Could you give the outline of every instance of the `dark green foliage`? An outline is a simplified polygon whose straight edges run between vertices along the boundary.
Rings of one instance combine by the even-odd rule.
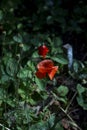
[[[81,119],[82,113],[86,113],[87,109],[86,93],[87,81],[87,30],[86,32],[87,24],[87,5],[85,1],[77,0],[79,1],[65,0],[6,0],[1,0],[0,3],[0,129],[4,130],[8,129],[9,130],[55,130],[73,129],[75,130],[74,126],[79,130],[81,130],[80,127],[85,130],[86,130],[87,126],[87,115]],[[50,50],[46,58],[53,60],[56,66],[59,66],[59,69],[53,80],[51,81],[47,78],[42,79],[38,79],[35,75],[37,63],[43,59],[38,55],[38,47],[43,44],[44,42]],[[67,56],[63,48],[63,44],[68,43],[72,45],[74,53],[74,58],[73,67],[72,71],[68,72],[68,63]],[[77,114],[78,118],[75,116]]]

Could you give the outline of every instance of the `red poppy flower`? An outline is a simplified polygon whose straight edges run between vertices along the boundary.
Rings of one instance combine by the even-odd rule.
[[[46,45],[42,45],[44,46],[40,46],[38,49],[38,54],[40,55],[44,58],[45,58],[47,54],[49,51],[49,50]]]
[[[42,61],[37,65],[38,71],[36,72],[36,76],[41,79],[46,77],[47,73],[50,79],[51,80],[52,80],[54,76],[58,69],[58,66],[54,66],[54,65],[53,61],[49,60],[44,60]]]

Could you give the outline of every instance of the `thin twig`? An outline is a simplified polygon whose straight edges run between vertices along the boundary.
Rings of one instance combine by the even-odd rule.
[[[0,122],[0,126],[5,128],[7,130],[12,130],[6,127],[2,124]]]
[[[77,93],[76,91],[75,93],[71,99],[65,110],[67,114],[67,112],[68,110],[75,97]]]
[[[71,124],[75,127],[79,129],[77,130],[82,130],[75,122],[67,112],[68,109],[70,105],[77,93],[77,91],[72,98],[67,108],[67,110],[64,110],[58,103],[57,105],[62,112],[66,115],[71,122]],[[52,93],[55,98],[57,96],[53,93]]]
[[[83,57],[82,60],[83,62],[87,56],[87,52]]]
[[[66,116],[71,120],[72,124],[72,125],[80,130],[82,130],[75,122],[71,117],[69,114],[67,114],[65,110],[60,106],[59,107]]]

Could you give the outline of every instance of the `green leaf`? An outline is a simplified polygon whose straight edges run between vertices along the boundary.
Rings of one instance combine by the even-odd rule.
[[[78,72],[79,68],[79,63],[76,61],[74,61],[73,64],[73,68],[76,73]]]
[[[24,100],[26,96],[26,95],[25,91],[21,89],[18,89],[18,93]]]
[[[61,56],[55,56],[57,57],[52,57],[51,59],[63,65],[69,64],[68,63],[67,59],[66,59]]]
[[[21,35],[19,34],[14,36],[13,35],[13,40],[18,43],[22,43],[23,41],[23,39]]]
[[[22,24],[20,22],[17,26],[18,29],[21,29],[22,28]]]
[[[32,105],[36,105],[37,102],[35,101],[31,98],[29,98],[29,103]]]
[[[12,78],[6,74],[3,74],[0,80],[1,85],[2,84],[6,84],[5,83],[11,80],[13,80],[13,78]]]
[[[15,107],[15,102],[9,98],[6,100],[5,101],[9,106],[14,107]]]
[[[85,89],[81,84],[77,84],[77,91],[80,96],[85,90]]]
[[[6,71],[9,76],[13,76],[17,73],[18,69],[18,65],[15,59],[11,58],[9,58],[9,59],[6,66]]]
[[[51,115],[47,121],[40,121],[39,123],[35,123],[37,124],[31,126],[30,130],[50,130],[54,124],[55,115]]]
[[[38,123],[34,125],[33,125],[28,129],[30,130],[47,130],[48,129],[44,122],[42,121]]]
[[[18,74],[17,76],[22,79],[32,78],[32,74],[30,70],[26,68],[22,68]]]
[[[36,77],[35,76],[35,81],[38,87],[39,92],[40,91],[44,91],[46,86],[46,81],[40,79]]]
[[[23,45],[22,47],[23,51],[28,51],[30,47],[28,45],[24,44]]]
[[[6,73],[3,65],[1,65],[1,72],[2,76],[0,78],[0,83],[3,84],[7,83],[8,81],[13,80],[13,77],[10,76]],[[7,86],[7,85],[6,84],[6,86]]]
[[[62,103],[67,104],[67,98],[65,97],[58,97],[57,99],[62,102]]]
[[[87,110],[87,88],[85,88],[79,84],[77,86],[77,90],[78,94],[77,99],[78,104],[85,110]]]
[[[76,72],[77,73],[83,69],[84,69],[85,66],[84,65],[81,61],[74,60],[73,65],[74,72]]]
[[[0,88],[0,100],[3,100],[6,96],[5,97],[6,93],[5,90],[3,89],[5,88]]]
[[[29,68],[29,70],[35,72],[35,67],[33,63],[34,62],[29,61],[28,60],[27,65]]]
[[[87,79],[87,73],[83,72],[85,73],[80,74],[79,77],[81,79]]]
[[[49,128],[53,127],[55,118],[55,115],[53,113],[49,118],[47,122],[48,126],[48,128],[51,127]]]
[[[53,40],[56,40],[54,42],[59,46],[63,45],[62,44],[62,41],[60,37],[57,37]]]
[[[63,97],[67,95],[69,91],[69,89],[65,86],[62,85],[58,87],[57,90],[59,95]]]
[[[59,123],[58,122],[54,130],[64,130],[61,124]]]

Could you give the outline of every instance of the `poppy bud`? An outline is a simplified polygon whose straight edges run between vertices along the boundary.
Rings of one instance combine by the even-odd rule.
[[[45,58],[47,54],[49,51],[49,50],[46,45],[45,45],[38,47],[38,54],[42,56],[44,58]]]

